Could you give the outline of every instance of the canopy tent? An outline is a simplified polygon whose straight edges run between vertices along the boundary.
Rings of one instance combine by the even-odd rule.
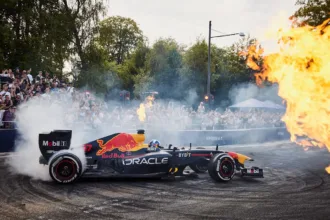
[[[253,98],[242,102],[235,104],[231,106],[228,107],[231,108],[258,108],[267,109],[280,110],[284,110],[285,108],[285,107],[274,103],[270,101],[267,101],[263,102]]]
[[[268,107],[266,108],[279,109],[283,110],[286,108],[284,106],[277,104],[268,100],[263,103]]]

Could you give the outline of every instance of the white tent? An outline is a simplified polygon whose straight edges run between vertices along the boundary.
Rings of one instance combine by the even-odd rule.
[[[264,108],[265,106],[264,102],[260,101],[256,99],[248,99],[248,100],[235,104],[229,107],[230,108]]]
[[[264,103],[266,107],[266,108],[279,109],[285,109],[285,107],[281,105],[275,103],[268,100],[264,102]]]

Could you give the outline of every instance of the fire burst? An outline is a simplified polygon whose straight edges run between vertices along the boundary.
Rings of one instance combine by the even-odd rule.
[[[287,107],[286,113],[282,119],[286,124],[287,128],[291,135],[291,140],[297,142],[297,137],[308,137],[314,140],[301,142],[300,145],[307,146],[327,147],[330,152],[330,52],[330,40],[329,19],[322,24],[316,27],[309,26],[297,27],[293,27],[287,30],[282,29],[278,31],[278,40],[279,52],[265,56],[261,67],[256,62],[264,51],[257,45],[252,45],[247,52],[247,63],[252,69],[261,71],[255,75],[258,84],[266,80],[279,84],[279,95],[285,100]],[[330,166],[325,169],[330,174]]]
[[[147,96],[145,100],[145,103],[141,103],[140,106],[137,110],[137,114],[139,118],[140,121],[143,122],[145,121],[146,117],[146,107],[149,108],[151,108],[153,105],[154,97],[152,96]]]

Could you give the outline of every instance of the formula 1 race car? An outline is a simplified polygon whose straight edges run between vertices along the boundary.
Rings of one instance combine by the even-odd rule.
[[[39,164],[49,165],[49,173],[52,179],[59,183],[72,183],[81,176],[102,177],[155,177],[160,178],[167,177],[184,176],[184,169],[188,166],[197,173],[208,172],[212,179],[225,182],[230,181],[237,172],[243,176],[258,177],[263,177],[263,170],[257,167],[245,168],[244,161],[254,161],[250,157],[237,153],[218,150],[217,146],[215,150],[205,149],[180,149],[170,146],[166,149],[159,147],[155,149],[148,146],[148,144],[144,144],[145,138],[144,130],[138,130],[136,134],[120,133],[116,133],[90,142],[85,144],[83,156],[77,154],[74,147],[70,147],[72,134],[72,130],[55,130],[49,133],[43,133],[39,134],[39,147],[42,154],[39,159]]]

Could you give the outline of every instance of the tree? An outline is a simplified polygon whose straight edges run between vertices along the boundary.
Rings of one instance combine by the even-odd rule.
[[[66,37],[67,30],[62,28],[62,17],[60,12],[58,9],[58,2],[54,0],[39,1],[37,0],[28,0],[24,1],[20,0],[13,0],[9,1],[1,1],[0,6],[0,50],[2,54],[0,63],[9,67],[31,68],[36,71],[42,69],[58,73],[62,70],[64,61],[69,55],[69,50],[67,49],[70,42]]]
[[[299,19],[301,19],[301,23],[304,24],[305,23],[309,25],[316,26],[322,24],[325,20],[330,18],[330,0],[297,0],[295,4],[301,7],[295,12],[293,16]]]
[[[67,30],[68,34],[67,36],[71,43],[71,48],[73,53],[79,55],[80,66],[83,73],[88,70],[87,61],[86,55],[84,50],[89,44],[95,34],[95,28],[100,19],[100,15],[104,14],[105,8],[102,0],[70,0],[72,1],[65,0],[61,0],[59,6],[61,11],[63,15],[62,20],[63,27]]]
[[[181,78],[180,71],[182,67],[182,52],[183,50],[180,46],[174,39],[169,38],[167,39],[160,39],[155,42],[147,55],[146,60],[146,64],[143,72],[139,75],[135,77],[135,86],[134,93],[137,95],[142,92],[146,90],[155,90],[160,93],[159,97],[164,98],[180,98],[183,96],[180,83],[182,81]]]
[[[115,17],[110,17],[102,21],[99,25],[98,40],[100,44],[104,47],[107,52],[109,57],[109,61],[114,61],[118,64],[124,63],[125,59],[129,58],[134,49],[143,41],[143,36],[142,32],[135,21],[131,19],[118,16],[113,16]]]
[[[211,91],[216,95],[217,101],[224,100],[228,99],[228,91],[236,85],[248,82],[254,82],[253,71],[246,65],[246,61],[247,57],[241,55],[241,51],[247,51],[248,47],[254,43],[255,39],[249,36],[242,38],[237,42],[230,46],[222,49],[217,50],[219,54],[215,57],[218,57],[217,66],[215,73],[215,79],[211,82],[212,84]]]
[[[146,65],[147,57],[150,52],[150,48],[146,47],[148,46],[143,43],[140,43],[130,57],[130,58],[125,60],[122,64],[118,65],[118,74],[122,83],[123,89],[125,89],[131,92],[133,92],[134,88],[134,83],[139,77],[139,75],[143,75],[146,71],[147,66]]]
[[[99,19],[99,15],[104,11],[103,1],[92,0],[10,0],[8,1],[0,1],[0,64],[10,67],[32,68],[35,72],[39,70],[47,70],[51,72],[61,73],[64,65],[64,60],[66,60],[72,55],[78,55],[82,68],[87,69],[87,61],[84,50],[88,46],[95,29],[95,25]]]
[[[190,83],[191,88],[196,89],[197,95],[198,93],[201,99],[206,93],[207,72],[208,52],[208,46],[205,40],[199,39],[197,39],[197,42],[188,49],[184,54],[183,61],[184,59],[184,64],[186,69],[184,74],[186,75],[187,79]]]

